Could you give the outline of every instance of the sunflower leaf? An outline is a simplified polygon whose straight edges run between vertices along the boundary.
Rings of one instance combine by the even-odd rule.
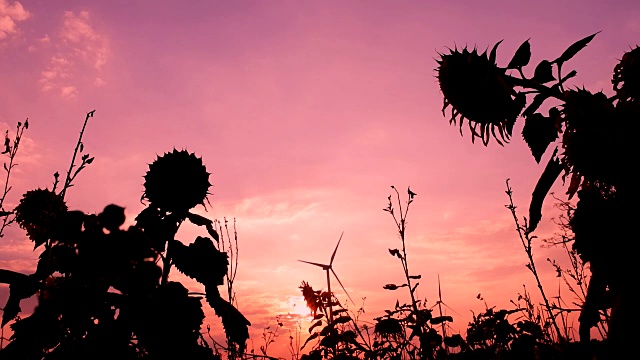
[[[529,226],[526,232],[530,233],[534,231],[542,217],[541,211],[544,199],[549,191],[551,187],[562,171],[565,166],[556,158],[557,148],[556,148],[544,170],[544,171],[537,183],[532,194],[532,198],[529,210]]]
[[[315,328],[322,325],[322,321],[320,320],[316,321],[308,330],[310,334],[313,330]]]
[[[205,226],[212,223],[212,221],[203,216],[189,212],[187,215],[187,219],[194,224],[200,226]]]
[[[301,349],[303,349],[307,344],[309,342],[315,339],[319,336],[319,333],[313,333],[313,334],[309,336],[302,346]]]
[[[219,235],[215,229],[213,225],[213,221],[203,216],[188,212],[187,219],[194,224],[200,226],[204,226],[211,237],[217,242],[219,242]]]
[[[536,67],[534,71],[534,75],[532,80],[537,82],[541,84],[551,81],[556,80],[552,74],[552,63],[547,60],[542,60]]]
[[[457,347],[461,345],[464,341],[461,335],[459,334],[454,334],[451,336],[446,336],[444,339],[445,346],[446,345],[450,347]]]
[[[39,278],[46,278],[57,271],[64,274],[70,272],[74,265],[76,258],[75,249],[66,245],[58,244],[44,250],[39,257],[35,273]]]
[[[506,135],[505,140],[507,140],[511,137],[514,125],[518,117],[526,105],[526,95],[522,92],[518,92],[514,99],[513,112],[509,118],[508,118],[504,128]]]
[[[211,235],[214,240],[219,243],[219,235],[217,231],[215,229],[212,223],[206,225],[207,232]]]
[[[389,290],[397,290],[398,288],[405,287],[408,285],[406,284],[399,285],[393,284],[387,284],[383,286],[384,289]]]
[[[529,147],[537,163],[539,163],[549,144],[558,138],[558,133],[555,124],[555,119],[546,117],[539,113],[535,113],[525,118],[525,124],[522,131],[522,136]]]
[[[432,325],[435,325],[440,324],[444,322],[453,322],[453,318],[450,316],[441,316],[437,317],[433,317],[430,321]]]
[[[597,32],[578,41],[577,41],[567,48],[560,57],[553,61],[555,63],[560,64],[567,61],[577,54],[581,50],[588,45],[588,44],[600,31]]]
[[[550,95],[540,93],[535,96],[532,102],[525,110],[522,114],[522,116],[526,118],[534,114],[542,104],[549,96]]]
[[[3,270],[0,273],[1,278],[0,282],[10,284],[9,289],[9,296],[3,309],[3,313],[1,326],[3,327],[10,321],[16,317],[21,312],[20,304],[21,300],[28,298],[35,294],[39,287],[39,281],[32,275],[27,275],[8,270]]]
[[[203,237],[197,237],[195,241],[187,247],[178,240],[169,240],[169,246],[168,253],[177,269],[184,274],[192,278],[206,286],[212,285],[214,286],[223,284],[223,279],[226,274],[229,263],[227,253],[219,251],[215,246],[210,238]]]
[[[341,316],[337,318],[334,319],[333,324],[343,324],[348,322],[352,320],[352,318],[348,315],[344,315],[346,316]]]
[[[522,43],[521,45],[517,50],[507,67],[507,69],[516,69],[525,66],[529,63],[531,56],[531,49],[529,39]]]
[[[0,269],[0,283],[7,284],[12,284],[19,281],[23,281],[28,275],[13,271],[12,270]]]
[[[246,341],[249,337],[249,333],[248,328],[251,324],[242,313],[235,308],[231,303],[221,298],[217,286],[205,286],[206,300],[214,310],[217,316],[221,318],[226,335],[230,340],[238,345],[240,353],[243,353],[246,345]]]
[[[572,176],[568,190],[567,190],[566,194],[569,195],[568,198],[569,200],[574,196],[578,189],[582,181],[582,176],[578,173],[574,172]]]

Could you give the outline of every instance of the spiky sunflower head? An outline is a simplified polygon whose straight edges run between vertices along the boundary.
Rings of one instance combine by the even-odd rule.
[[[452,107],[451,112],[450,123],[454,125],[458,119],[461,133],[463,120],[467,119],[472,136],[472,142],[475,137],[480,137],[486,146],[491,135],[498,141],[508,141],[511,135],[514,123],[524,107],[526,99],[524,94],[520,94],[515,91],[510,77],[505,74],[506,69],[498,67],[495,61],[496,44],[489,57],[486,52],[479,54],[476,49],[470,51],[465,47],[460,51],[451,49],[449,54],[441,54],[438,61],[437,76],[441,91],[444,97],[443,116],[448,106]],[[496,134],[496,128],[499,132],[500,140]]]
[[[615,66],[612,81],[614,89],[621,100],[625,100],[640,101],[640,47],[636,46],[637,47],[625,53],[619,63]]]
[[[565,102],[561,111],[565,124],[565,129],[562,141],[564,152],[564,161],[568,171],[579,174],[591,181],[604,181],[610,183],[614,181],[612,177],[616,172],[615,160],[620,154],[616,152],[619,133],[614,123],[616,116],[615,107],[603,92],[593,93],[583,89],[565,91]]]
[[[202,159],[185,150],[179,151],[175,149],[158,157],[153,163],[149,165],[149,169],[144,177],[145,181],[144,185],[145,191],[142,197],[149,201],[151,205],[163,211],[175,213],[185,212],[199,204],[203,204],[209,193],[208,189],[211,185],[208,179],[210,175],[203,164]]]
[[[15,219],[21,228],[25,229],[30,239],[34,242],[36,247],[45,242],[53,236],[56,229],[57,221],[61,219],[67,210],[67,207],[62,197],[54,192],[47,189],[37,189],[26,192],[15,209]]]
[[[315,315],[317,311],[322,305],[322,299],[320,295],[320,291],[315,291],[307,282],[303,281],[299,287],[301,291],[306,302],[307,306],[313,313]]]

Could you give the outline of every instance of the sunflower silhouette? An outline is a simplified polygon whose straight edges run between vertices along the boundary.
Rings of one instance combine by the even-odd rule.
[[[614,89],[621,100],[625,100],[630,99],[634,101],[640,101],[640,47],[636,46],[637,47],[625,53],[619,63],[615,66],[612,81]]]
[[[15,209],[15,218],[20,227],[26,230],[29,237],[34,242],[36,247],[42,244],[54,235],[56,222],[67,212],[67,207],[62,197],[54,192],[47,189],[37,189],[26,192]]]
[[[440,60],[436,60],[439,65],[437,69],[437,76],[444,99],[443,113],[451,105],[451,112],[450,123],[455,124],[459,120],[460,131],[462,135],[463,120],[467,119],[472,136],[472,141],[479,136],[486,146],[492,134],[497,141],[509,141],[515,121],[524,107],[526,99],[524,94],[517,93],[509,76],[505,74],[507,68],[499,68],[495,62],[495,55],[496,45],[488,57],[486,52],[479,54],[476,49],[469,51],[466,47],[459,51],[455,49],[448,54],[440,54]],[[497,129],[500,139],[496,134]]]
[[[205,198],[210,194],[208,190],[211,185],[209,181],[209,174],[201,159],[185,150],[179,151],[175,149],[159,157],[149,165],[149,169],[144,177],[145,181],[144,185],[145,191],[142,198],[149,201],[150,205],[166,212],[177,213],[183,213],[200,204],[204,205]]]

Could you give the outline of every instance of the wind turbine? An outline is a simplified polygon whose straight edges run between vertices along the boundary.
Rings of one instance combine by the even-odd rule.
[[[454,310],[445,303],[442,300],[442,296],[439,273],[438,275],[438,294],[439,296],[438,300],[431,309],[437,305],[438,305],[439,311],[439,316],[441,317],[443,316],[442,309],[442,305],[443,305],[455,313],[461,316],[461,315]],[[443,337],[446,337],[446,329],[445,322],[444,320],[441,324],[442,327]],[[447,350],[448,352],[447,346],[445,343],[445,350]]]
[[[438,290],[439,300],[436,302],[439,308],[439,314],[441,318],[442,316],[442,304],[444,304],[442,300],[442,297],[440,280],[439,273],[438,275]],[[445,323],[444,321],[440,324],[442,324],[443,337],[446,337],[446,330]],[[445,351],[447,350],[447,346],[445,343]],[[448,307],[446,304],[444,305]]]
[[[351,298],[332,267],[333,261],[335,257],[337,250],[342,238],[344,233],[343,231],[331,257],[328,265],[302,260],[298,260],[298,261],[320,267],[326,271],[328,293],[330,297],[329,302],[329,322],[332,323],[333,321],[333,317],[331,297],[332,292],[331,291],[330,276],[330,272],[332,272],[338,282],[351,302],[355,305],[355,304]]]

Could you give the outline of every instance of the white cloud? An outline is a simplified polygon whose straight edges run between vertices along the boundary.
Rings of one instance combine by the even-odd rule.
[[[62,38],[68,41],[78,43],[85,39],[93,40],[98,37],[96,33],[88,23],[90,18],[89,12],[85,11],[81,11],[77,16],[71,11],[66,11],[63,16],[64,22],[64,27],[61,33]]]
[[[100,76],[101,70],[108,60],[108,42],[106,38],[95,30],[91,23],[90,12],[82,11],[77,14],[71,11],[67,11],[63,14],[61,31],[52,38],[46,35],[38,41],[40,45],[52,45],[55,51],[51,57],[47,66],[41,73],[41,77],[39,81],[42,91],[57,90],[63,98],[72,99],[78,95],[83,86],[91,86],[100,87],[106,85],[106,81]]]
[[[95,31],[90,23],[90,14],[86,11],[82,11],[77,15],[68,10],[63,16],[63,28],[60,34],[61,39],[67,44],[72,46],[74,53],[92,64],[98,71],[107,61],[107,43],[106,39]]]
[[[70,74],[73,70],[70,61],[58,54],[51,57],[49,64],[46,69],[41,72],[41,77],[39,82],[43,91],[48,91],[55,88],[61,88],[70,86],[68,85],[64,85],[66,79],[70,77]]]
[[[0,41],[18,33],[17,23],[25,20],[30,17],[30,13],[24,9],[21,3],[16,1],[12,2],[8,2],[7,0],[0,0]]]
[[[77,93],[78,92],[76,87],[74,86],[65,86],[60,89],[61,96],[64,98],[66,98],[71,99],[76,97]]]

